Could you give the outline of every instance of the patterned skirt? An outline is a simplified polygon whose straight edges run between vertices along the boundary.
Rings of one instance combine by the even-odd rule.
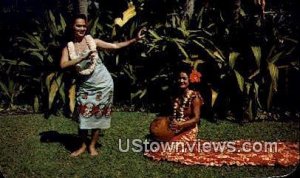
[[[163,160],[181,163],[187,165],[200,165],[211,166],[234,165],[240,166],[247,165],[259,165],[272,166],[276,165],[289,166],[296,166],[299,162],[299,143],[283,142],[279,141],[275,142],[266,142],[260,141],[258,142],[247,140],[219,141],[196,140],[196,136],[198,131],[197,127],[184,132],[174,137],[171,141],[157,144],[155,149],[145,150],[144,155],[154,160],[159,161]]]
[[[80,82],[79,87],[77,94],[77,104],[78,114],[80,125],[79,124],[80,129],[106,129],[110,127],[111,121],[111,111],[113,100],[113,92],[114,86],[112,78],[110,74],[106,68],[102,63],[98,63],[92,75],[82,77]]]

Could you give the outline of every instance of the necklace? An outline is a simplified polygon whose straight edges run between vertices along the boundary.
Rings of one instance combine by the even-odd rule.
[[[81,52],[85,51],[87,46],[87,44],[86,46],[87,42],[85,38],[83,38],[82,42],[76,42],[74,43],[75,49],[75,51],[77,55]]]
[[[181,98],[177,97],[174,102],[173,109],[173,118],[177,120],[178,121],[182,121],[186,120],[184,118],[184,109],[188,106],[190,105],[191,100],[192,90],[188,90]]]
[[[96,62],[96,61],[98,57],[98,53],[96,52],[91,55],[90,56],[90,61],[87,67],[83,68],[79,63],[77,64],[76,65],[76,70],[82,75],[89,75],[95,70]],[[78,51],[84,52],[86,51],[82,51],[83,47],[81,45],[82,49],[76,49],[74,42],[69,42],[67,46],[68,46],[69,55],[71,60],[74,60],[80,58],[79,54],[81,53]],[[84,39],[88,47],[91,51],[96,51],[96,44],[93,38],[89,35],[88,35],[84,37]]]

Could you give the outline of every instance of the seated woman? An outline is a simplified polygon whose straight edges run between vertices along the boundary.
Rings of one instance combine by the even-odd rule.
[[[277,164],[285,166],[293,165],[297,165],[299,161],[299,143],[277,142],[273,142],[266,144],[268,142],[258,142],[243,140],[217,142],[201,140],[197,140],[198,129],[198,125],[200,117],[200,109],[203,103],[203,100],[199,92],[191,89],[191,83],[198,82],[200,81],[200,75],[197,71],[186,68],[182,68],[178,73],[178,78],[177,82],[178,86],[178,91],[176,95],[173,99],[173,114],[168,117],[158,117],[150,124],[150,133],[154,140],[150,145],[150,149],[145,149],[144,155],[158,161],[161,160],[173,161],[188,165],[202,165],[211,166],[234,165],[266,165],[273,166]],[[151,147],[151,144],[156,146],[155,148]],[[259,145],[261,149],[257,149]]]

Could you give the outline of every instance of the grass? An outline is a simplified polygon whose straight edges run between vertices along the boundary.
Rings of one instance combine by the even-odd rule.
[[[210,167],[200,166],[187,166],[169,162],[157,162],[144,157],[142,153],[130,151],[125,153],[120,152],[118,139],[123,139],[121,140],[139,138],[144,140],[148,132],[149,124],[154,117],[154,114],[139,113],[118,112],[113,114],[112,127],[104,132],[99,142],[101,144],[100,151],[100,156],[92,158],[86,153],[78,158],[69,157],[70,151],[68,144],[60,142],[41,142],[41,133],[49,131],[56,131],[67,138],[75,138],[75,134],[77,134],[77,123],[63,117],[52,117],[47,120],[40,115],[5,116],[0,116],[0,170],[5,177],[172,177],[263,177],[287,174],[293,171],[295,167],[280,167],[244,166],[240,167],[234,166]],[[252,123],[247,124],[243,126],[227,121],[222,121],[217,125],[202,119],[201,125],[199,131],[199,138],[209,140],[223,140],[246,139],[271,141],[280,140],[299,141],[299,122],[273,122],[269,121]],[[63,140],[67,143],[68,139]]]

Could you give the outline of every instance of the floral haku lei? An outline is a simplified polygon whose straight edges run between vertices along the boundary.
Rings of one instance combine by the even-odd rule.
[[[95,69],[96,64],[96,60],[98,56],[99,55],[95,52],[95,54],[90,56],[91,63],[86,69],[82,69],[82,67],[78,64],[76,64],[76,68],[79,73],[79,74],[84,75],[90,75]],[[69,42],[67,46],[68,46],[69,55],[71,60],[74,60],[80,58],[81,56],[76,54],[75,47],[74,43],[73,42]],[[88,34],[85,38],[87,42],[88,47],[90,48],[88,49],[92,51],[96,51],[96,44],[93,38],[89,35]]]

